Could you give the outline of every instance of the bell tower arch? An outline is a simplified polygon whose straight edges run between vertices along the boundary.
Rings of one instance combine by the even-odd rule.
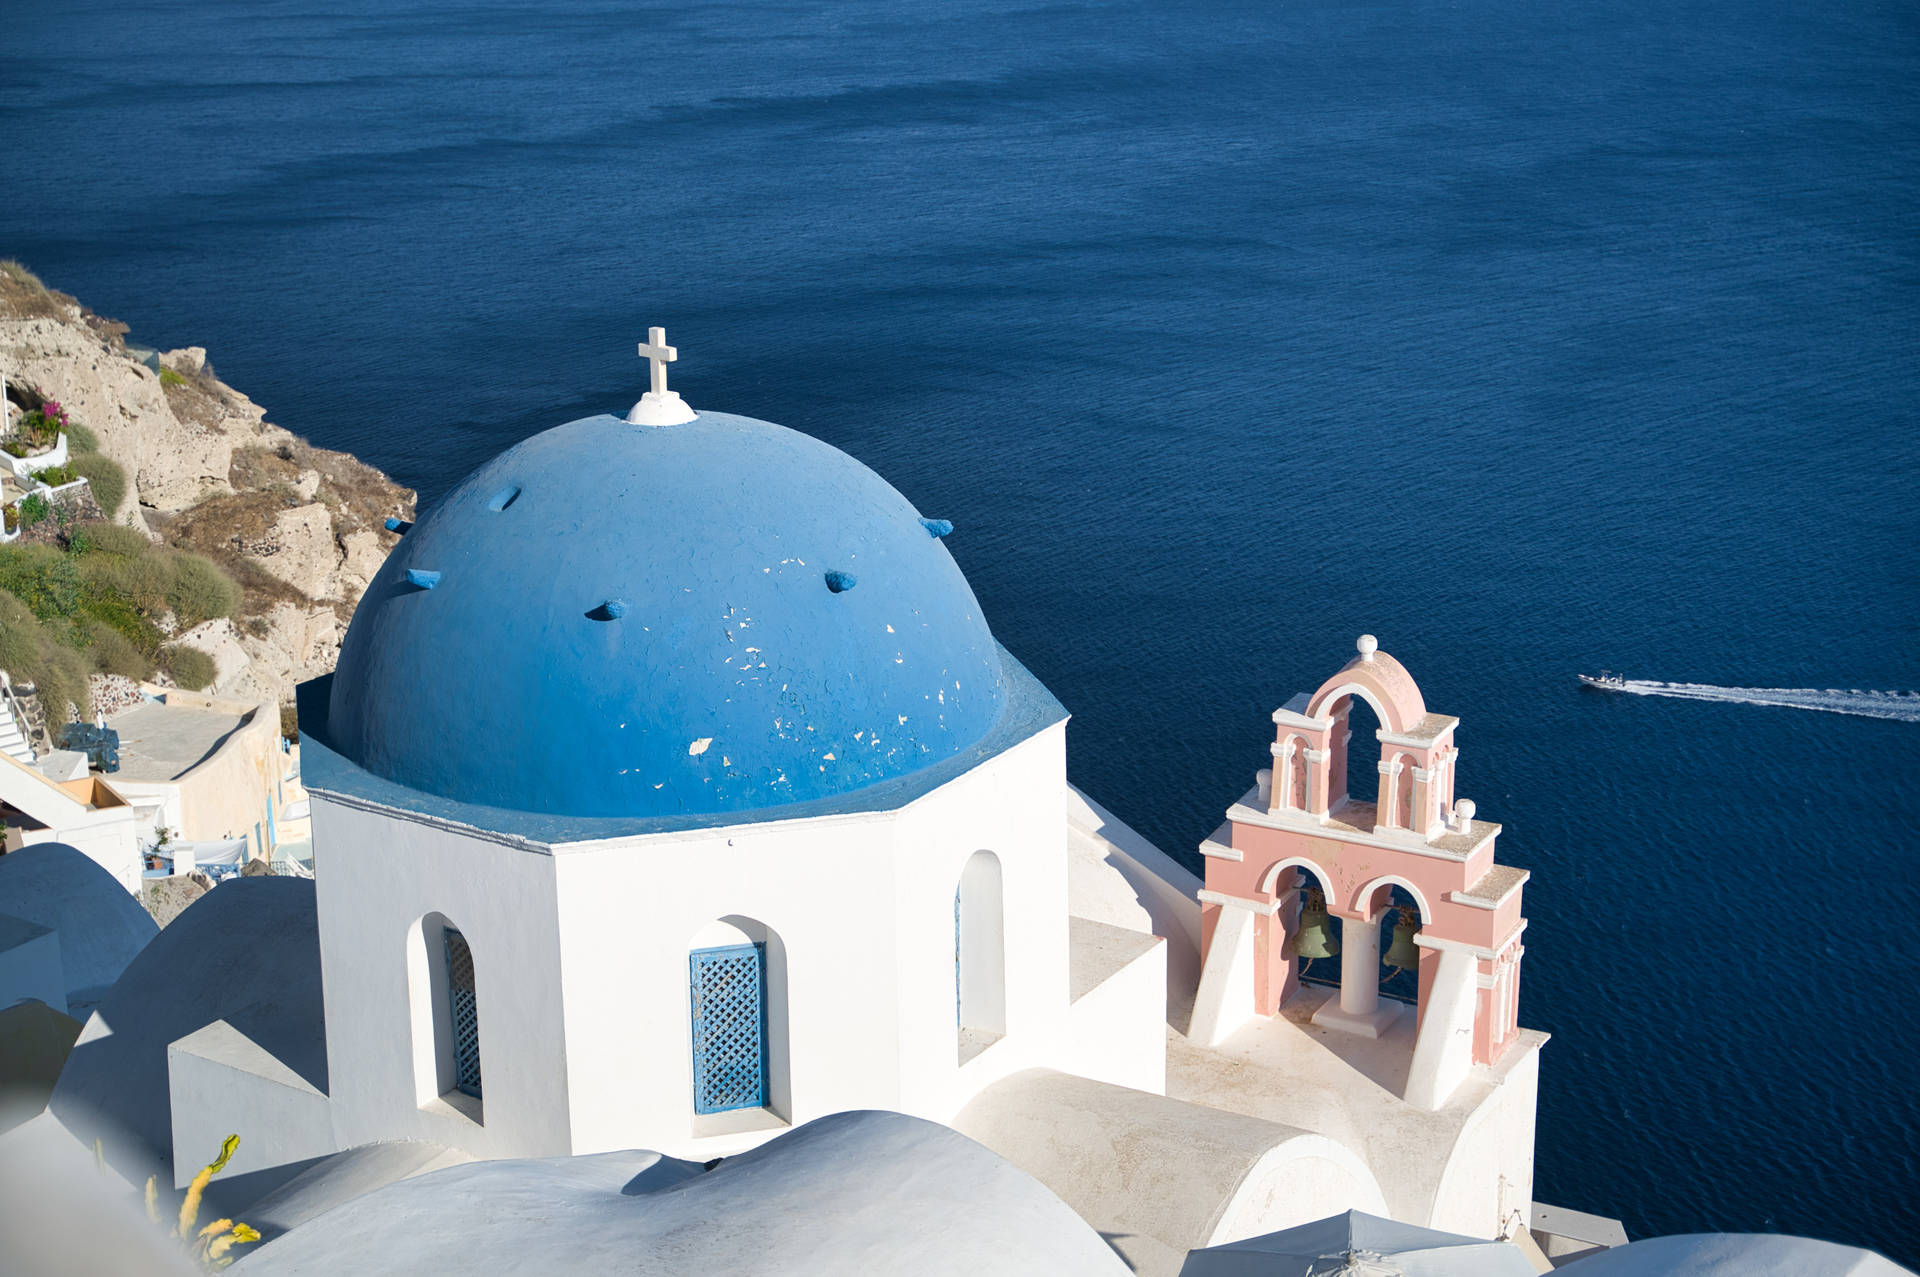
[[[1359,637],[1354,657],[1310,694],[1299,694],[1273,714],[1272,766],[1227,814],[1227,826],[1201,847],[1205,860],[1203,974],[1193,1020],[1193,1037],[1212,1044],[1255,1017],[1276,1015],[1293,998],[1315,997],[1314,1024],[1342,1032],[1377,1038],[1405,1016],[1415,1021],[1406,1099],[1422,1108],[1440,1108],[1475,1064],[1494,1064],[1516,1039],[1523,886],[1529,873],[1494,861],[1499,825],[1477,819],[1473,803],[1455,798],[1457,718],[1430,712],[1412,675],[1369,635]],[[1308,949],[1330,955],[1318,904],[1340,921],[1338,997],[1299,984],[1301,917],[1308,892],[1317,890]],[[1382,921],[1397,888],[1412,904],[1396,906],[1395,963],[1417,962],[1417,994],[1412,1005],[1380,995]],[[1380,721],[1373,749],[1351,739],[1350,716],[1357,697]],[[1371,800],[1348,796],[1348,778],[1371,760],[1378,779]],[[1255,980],[1230,984],[1223,973],[1251,964]]]

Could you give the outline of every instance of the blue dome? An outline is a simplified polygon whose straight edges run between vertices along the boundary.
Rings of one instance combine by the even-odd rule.
[[[598,415],[533,436],[478,469],[406,533],[367,589],[348,629],[331,687],[327,728],[330,747],[379,778],[458,802],[554,815],[647,817],[741,812],[839,795],[936,764],[976,744],[995,724],[1007,699],[1000,655],[972,591],[942,543],[902,494],[857,460],[807,435],[749,418],[706,412],[687,424],[652,428]]]

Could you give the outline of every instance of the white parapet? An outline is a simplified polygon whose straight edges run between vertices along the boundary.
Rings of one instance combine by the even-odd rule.
[[[1092,1079],[1157,1094],[1165,1090],[1165,1019],[1168,942],[1161,937],[1075,916],[1069,919],[1072,1000],[1067,1019],[1069,1045],[1060,1055],[1063,1070]]]
[[[229,1179],[244,1173],[271,1169],[337,1151],[328,1097],[230,1023],[219,1019],[168,1046],[167,1063],[176,1188],[185,1186],[204,1164],[218,1155],[223,1139],[232,1134],[242,1135],[241,1145],[223,1172]]]
[[[64,1014],[68,1009],[66,983],[59,935],[47,926],[0,912],[0,1007],[30,999],[39,1001]]]

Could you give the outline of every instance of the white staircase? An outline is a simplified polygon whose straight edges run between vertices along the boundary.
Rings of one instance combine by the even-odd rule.
[[[26,725],[21,717],[18,705],[11,691],[10,681],[4,671],[0,671],[0,751],[26,765],[30,765],[36,760],[36,754],[26,734]]]

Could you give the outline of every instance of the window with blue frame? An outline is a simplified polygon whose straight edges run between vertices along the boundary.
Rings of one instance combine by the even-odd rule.
[[[460,932],[450,927],[444,933],[452,1056],[455,1090],[480,1099],[482,1082],[477,1017],[477,999],[473,960],[468,944]]]
[[[696,950],[690,954],[690,979],[694,1100],[695,1112],[709,1114],[768,1105],[768,1059],[765,946],[756,943]]]

